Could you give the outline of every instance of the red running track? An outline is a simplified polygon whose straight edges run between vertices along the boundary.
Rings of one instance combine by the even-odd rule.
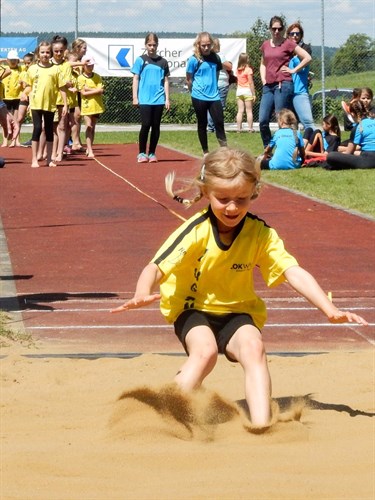
[[[136,164],[137,145],[96,145],[96,160],[89,160],[83,155],[73,155],[56,168],[30,169],[31,150],[21,148],[5,149],[7,164],[0,172],[1,182],[0,210],[8,251],[2,266],[2,309],[20,311],[25,329],[49,346],[51,352],[55,350],[72,353],[182,352],[181,346],[160,314],[157,306],[121,314],[109,314],[110,309],[132,295],[139,272],[168,234],[185,218],[189,217],[198,207],[187,211],[168,197],[164,189],[164,176],[173,169],[182,176],[194,174],[199,165],[199,160],[163,147],[158,148],[159,164]],[[354,309],[371,323],[368,328],[352,325],[330,325],[322,315],[285,285],[269,290],[257,276],[257,289],[267,303],[270,318],[263,332],[268,352],[318,352],[336,349],[373,349],[375,340],[374,260],[375,238],[373,221],[276,187],[266,185],[259,199],[254,202],[253,211],[277,229],[289,251],[297,257],[301,265],[311,271],[325,290],[330,291],[338,307]],[[8,255],[11,267],[4,265]],[[19,303],[15,305],[14,291]]]

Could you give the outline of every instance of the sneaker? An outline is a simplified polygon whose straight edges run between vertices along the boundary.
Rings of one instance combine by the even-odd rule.
[[[154,163],[158,162],[158,160],[156,156],[154,156],[156,155],[152,153],[148,155],[148,160],[150,163]]]
[[[145,153],[142,153],[138,154],[137,158],[137,162],[140,163],[145,163],[149,161],[149,160],[146,154]]]
[[[21,144],[21,146],[27,148],[32,146],[32,143],[31,138],[30,140],[25,142]]]

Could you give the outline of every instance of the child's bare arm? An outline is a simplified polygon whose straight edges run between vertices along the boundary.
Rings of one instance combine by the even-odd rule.
[[[364,325],[369,325],[365,319],[358,315],[349,311],[344,311],[340,310],[330,301],[313,276],[304,269],[299,266],[294,266],[287,270],[284,274],[289,283],[294,289],[308,300],[312,304],[324,313],[331,323],[338,323],[353,322]]]
[[[120,312],[145,306],[161,298],[159,293],[153,293],[154,288],[159,284],[163,276],[163,274],[155,263],[149,263],[143,270],[140,275],[138,280],[134,297],[117,308],[110,311],[113,312]]]

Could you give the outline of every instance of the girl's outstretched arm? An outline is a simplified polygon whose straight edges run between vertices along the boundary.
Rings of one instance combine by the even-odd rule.
[[[312,304],[324,313],[331,323],[343,323],[347,322],[352,323],[354,322],[363,325],[369,325],[365,319],[358,315],[349,311],[344,311],[340,310],[330,301],[313,276],[304,269],[299,266],[291,266],[284,274],[288,282],[294,289],[308,300]]]
[[[163,274],[155,263],[149,263],[143,270],[140,275],[138,280],[134,297],[123,304],[123,305],[111,310],[112,313],[119,312],[142,307],[147,305],[161,298],[159,293],[153,293],[154,288],[159,284],[163,276]]]

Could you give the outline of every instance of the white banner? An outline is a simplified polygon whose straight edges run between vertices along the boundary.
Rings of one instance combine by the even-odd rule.
[[[136,58],[145,53],[144,42],[143,38],[128,39],[106,38],[85,38],[88,47],[87,54],[93,56],[96,62],[94,71],[103,76],[132,77],[131,69]],[[159,41],[158,54],[166,59],[169,65],[171,77],[185,77],[187,60],[193,53],[193,39],[164,39]],[[220,38],[221,51],[225,56],[227,60],[232,62],[236,67],[240,52],[246,52],[246,39],[238,38]]]

